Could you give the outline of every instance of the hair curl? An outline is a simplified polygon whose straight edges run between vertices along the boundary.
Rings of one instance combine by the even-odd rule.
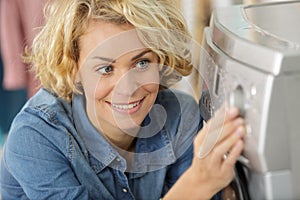
[[[70,1],[58,0],[53,0],[46,5],[44,12],[45,14],[45,24],[35,39],[31,48],[27,52],[24,58],[26,62],[31,63],[38,79],[39,79],[43,88],[70,102],[73,92],[78,92],[76,87],[75,78],[78,71],[78,64],[80,48],[78,44],[79,39],[85,32],[88,26],[89,20],[104,20],[108,22],[119,24],[129,23],[135,27],[142,42],[155,53],[158,55],[161,65],[166,66],[160,74],[167,79],[169,83],[191,73],[192,65],[190,60],[189,41],[191,37],[186,25],[184,18],[171,0],[74,0]]]

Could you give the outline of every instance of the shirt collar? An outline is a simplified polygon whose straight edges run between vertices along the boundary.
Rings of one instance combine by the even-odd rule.
[[[74,122],[78,133],[84,142],[88,150],[96,159],[102,163],[103,167],[107,166],[116,158],[118,154],[117,153],[103,136],[103,135],[99,133],[89,120],[85,109],[85,98],[81,95],[74,95],[72,102],[72,107]]]
[[[149,116],[148,114],[142,125],[141,131],[139,132],[136,144],[135,152],[133,154],[133,164],[129,172],[136,174],[131,176],[131,178],[142,175],[142,173],[153,171],[175,162],[176,158],[174,153],[170,135],[163,125],[158,124],[162,124],[161,117],[161,113],[156,109],[152,109]],[[126,168],[126,162],[119,162],[125,164],[117,166],[115,161],[119,156],[122,161],[125,161],[114,148],[109,143],[102,134],[100,134],[90,122],[86,113],[85,106],[85,99],[83,95],[76,94],[73,98],[72,106],[74,122],[79,135],[83,140],[88,150],[100,163],[99,165],[101,170],[108,166],[114,165],[114,166],[124,172]]]

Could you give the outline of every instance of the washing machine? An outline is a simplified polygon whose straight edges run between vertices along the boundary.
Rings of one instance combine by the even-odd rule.
[[[300,1],[287,1],[250,5],[240,5],[218,8],[213,12],[209,27],[205,28],[199,69],[202,81],[202,94],[199,104],[203,119],[208,120],[221,105],[225,102],[232,106],[236,106],[241,110],[240,115],[245,119],[247,126],[247,133],[245,137],[245,148],[237,164],[235,183],[238,199],[300,199],[300,116]]]

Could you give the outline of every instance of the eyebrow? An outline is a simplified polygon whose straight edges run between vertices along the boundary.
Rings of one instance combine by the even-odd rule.
[[[146,50],[140,53],[132,58],[131,61],[133,61],[141,57],[145,54],[151,51],[149,48],[148,50]]]
[[[99,56],[95,56],[91,58],[94,59],[100,59],[106,61],[110,63],[114,63],[117,62],[113,59]]]
[[[99,56],[95,56],[91,58],[96,59],[100,59],[111,63],[115,63],[116,61],[115,59],[104,57]],[[152,51],[149,49],[147,50],[146,50],[142,52],[131,58],[131,61],[133,61],[141,57],[147,53]]]

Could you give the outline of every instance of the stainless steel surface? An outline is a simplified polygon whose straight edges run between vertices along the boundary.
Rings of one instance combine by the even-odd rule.
[[[292,0],[243,0],[243,3],[246,4],[255,4],[268,3],[279,2],[283,2],[294,1]],[[295,1],[297,0],[293,0]]]
[[[225,7],[238,4],[242,4],[244,2],[241,0],[210,0],[212,6],[211,6],[212,8]]]
[[[289,48],[299,48],[300,42],[300,3],[295,1],[294,3],[290,3],[288,4],[283,2],[281,3],[264,5],[256,6],[249,6],[244,8],[244,13],[248,23],[252,25],[256,31],[260,31],[261,33],[277,39],[283,43],[279,43],[278,47]],[[273,40],[267,40],[267,44]],[[291,25],[294,26],[291,31]],[[259,41],[261,45],[263,41]]]
[[[204,48],[200,66],[201,74],[207,78],[204,82],[208,89],[211,103],[207,103],[209,112],[213,113],[225,101],[241,108],[247,124],[248,133],[245,138],[245,148],[243,156],[250,161],[243,163],[248,171],[248,182],[251,199],[300,199],[300,158],[297,154],[300,150],[300,123],[297,119],[300,112],[300,34],[299,30],[300,24],[300,1],[283,3],[263,4],[250,6],[240,5],[215,10],[210,27],[205,29]]]
[[[215,45],[231,57],[268,73],[278,74],[282,71],[293,71],[298,70],[296,66],[289,64],[290,63],[300,62],[300,58],[294,53],[300,51],[300,43],[299,39],[300,31],[300,17],[300,1],[295,2],[285,5],[284,3],[264,4],[240,7],[241,6],[228,7],[221,9],[214,13],[212,20],[213,32],[213,40]],[[289,20],[294,23],[289,29],[287,27],[289,23]],[[245,49],[246,47],[248,53],[244,53],[241,49]],[[280,17],[282,22],[278,22]],[[265,8],[267,12],[263,12]],[[255,53],[260,51],[260,54]],[[287,39],[283,37],[288,36]]]

